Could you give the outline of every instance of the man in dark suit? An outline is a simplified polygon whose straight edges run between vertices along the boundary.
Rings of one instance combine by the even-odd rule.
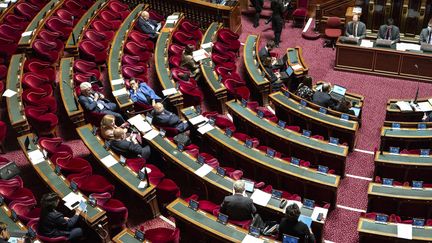
[[[304,223],[298,220],[300,214],[300,210],[297,204],[293,203],[295,204],[288,205],[285,211],[285,216],[281,220],[279,226],[279,231],[278,240],[283,240],[283,234],[285,234],[299,238],[299,242],[311,243],[315,243],[315,238],[313,233],[311,229]]]
[[[420,39],[419,41],[421,45],[423,43],[432,44],[432,19],[430,19],[428,23],[428,27],[423,29],[422,30],[420,34]]]
[[[326,82],[322,84],[322,88],[321,91],[317,90],[313,95],[312,98],[312,102],[323,107],[327,108],[334,105],[333,104],[332,99],[329,93],[331,90],[331,85],[328,83]]]
[[[381,25],[377,36],[378,39],[383,39],[390,40],[394,42],[399,42],[400,38],[400,31],[398,27],[394,25],[394,22],[392,18],[390,18],[387,20],[387,24]]]
[[[85,110],[95,112],[114,115],[116,119],[116,124],[119,125],[123,124],[125,121],[123,117],[120,113],[116,112],[118,109],[117,105],[113,103],[106,99],[105,99],[104,95],[100,93],[93,90],[91,84],[88,82],[84,82],[80,84],[81,93],[78,98],[80,103],[84,108]]]
[[[263,8],[264,2],[264,0],[251,0],[251,2],[256,11],[254,16],[254,20],[253,27],[255,28],[259,26],[259,24],[260,14]]]
[[[234,182],[233,189],[233,195],[225,197],[223,202],[221,205],[220,212],[227,215],[231,220],[236,220],[240,221],[252,219],[254,214],[256,213],[256,209],[253,203],[253,200],[246,196],[245,191],[245,182],[241,180],[237,180],[239,181]]]
[[[360,39],[362,39],[366,37],[366,26],[363,22],[359,21],[359,16],[358,14],[354,14],[353,17],[352,21],[351,21],[346,25],[345,36],[350,37],[356,37]]]
[[[272,89],[272,91],[279,91],[283,84],[283,82],[281,79],[281,75],[279,72],[275,72],[274,69],[278,69],[273,65],[272,64],[272,58],[270,57],[266,57],[263,62],[263,65],[270,81]]]
[[[180,133],[184,132],[189,129],[189,125],[187,122],[181,121],[177,115],[165,109],[162,103],[157,102],[153,105],[153,109],[152,113],[153,117],[152,123],[158,126],[168,127],[172,127],[177,129]]]
[[[135,143],[126,139],[126,134],[125,129],[121,128],[122,127],[118,127],[114,129],[114,140],[109,141],[109,147],[115,152],[119,154],[124,156],[126,158],[135,158],[140,157],[145,159],[149,159],[151,152],[150,146],[148,145],[143,146],[137,143]]]
[[[145,34],[149,34],[152,39],[157,39],[158,35],[159,35],[160,25],[158,22],[149,18],[149,14],[147,11],[143,11],[138,19],[138,26]]]
[[[275,46],[279,48],[280,39],[282,30],[284,23],[284,18],[282,17],[284,10],[284,5],[282,1],[283,0],[272,0],[271,2],[272,16],[272,28],[274,32],[274,38]]]
[[[269,40],[264,47],[262,47],[259,51],[259,57],[262,63],[267,57],[272,57],[271,55],[271,51],[273,50],[275,46],[275,42],[273,40]]]

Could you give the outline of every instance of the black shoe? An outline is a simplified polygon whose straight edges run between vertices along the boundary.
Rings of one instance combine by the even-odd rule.
[[[255,28],[256,28],[260,25],[258,23],[254,23],[253,26]]]

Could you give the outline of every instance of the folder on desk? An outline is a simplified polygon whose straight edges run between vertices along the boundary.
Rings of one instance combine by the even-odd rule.
[[[412,108],[408,102],[404,101],[398,101],[397,103],[396,101],[396,104],[399,108],[401,111],[412,111]]]

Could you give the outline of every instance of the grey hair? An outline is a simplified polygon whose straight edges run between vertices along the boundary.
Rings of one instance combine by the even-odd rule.
[[[245,182],[242,180],[238,180],[234,182],[233,187],[235,193],[243,193],[243,192],[245,189]]]

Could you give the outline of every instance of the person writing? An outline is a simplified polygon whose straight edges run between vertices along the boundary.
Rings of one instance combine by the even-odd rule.
[[[145,82],[138,83],[135,79],[131,79],[129,82],[130,87],[129,92],[131,100],[136,103],[140,103],[148,105],[152,105],[153,101],[158,101],[162,100],[154,91],[153,89],[148,86]]]
[[[394,21],[392,18],[388,18],[386,24],[380,26],[377,37],[379,39],[391,40],[393,42],[399,42],[400,38],[400,31],[398,27],[394,25]]]
[[[428,44],[432,44],[432,19],[430,19],[427,27],[421,30],[419,42],[420,42],[420,44],[424,43]]]
[[[354,14],[353,17],[352,21],[351,21],[346,25],[345,34],[346,37],[353,37],[357,38],[362,39],[366,37],[366,26],[363,22],[359,21],[360,16],[358,14]]]
[[[67,237],[69,241],[78,241],[83,235],[83,231],[80,227],[76,227],[81,211],[77,208],[73,217],[70,218],[66,217],[61,213],[56,210],[60,201],[60,197],[55,193],[47,193],[42,196],[41,201],[41,212],[38,224],[38,228],[37,231],[40,235],[52,238],[57,237],[63,236]]]
[[[242,180],[236,180],[233,185],[233,195],[227,196],[225,197],[223,202],[221,205],[220,212],[227,215],[231,220],[236,220],[240,221],[253,219],[253,214],[257,213],[256,212],[256,208],[253,203],[253,200],[246,196],[245,189],[245,182]]]
[[[195,49],[194,45],[188,44],[183,51],[182,56],[181,64],[180,66],[187,69],[191,72],[192,75],[190,76],[194,77],[197,76],[200,72],[200,68],[198,64],[193,58],[193,52]]]
[[[284,217],[280,220],[279,229],[278,240],[282,240],[284,234],[285,234],[299,238],[299,242],[315,243],[315,237],[311,229],[304,223],[298,220],[300,215],[300,210],[297,204],[293,203],[293,204],[287,206]]]
[[[143,11],[138,19],[137,26],[141,29],[143,33],[150,35],[151,38],[153,39],[157,39],[158,35],[160,34],[159,30],[161,29],[161,24],[156,21],[149,18],[150,17],[149,12],[145,11]]]

